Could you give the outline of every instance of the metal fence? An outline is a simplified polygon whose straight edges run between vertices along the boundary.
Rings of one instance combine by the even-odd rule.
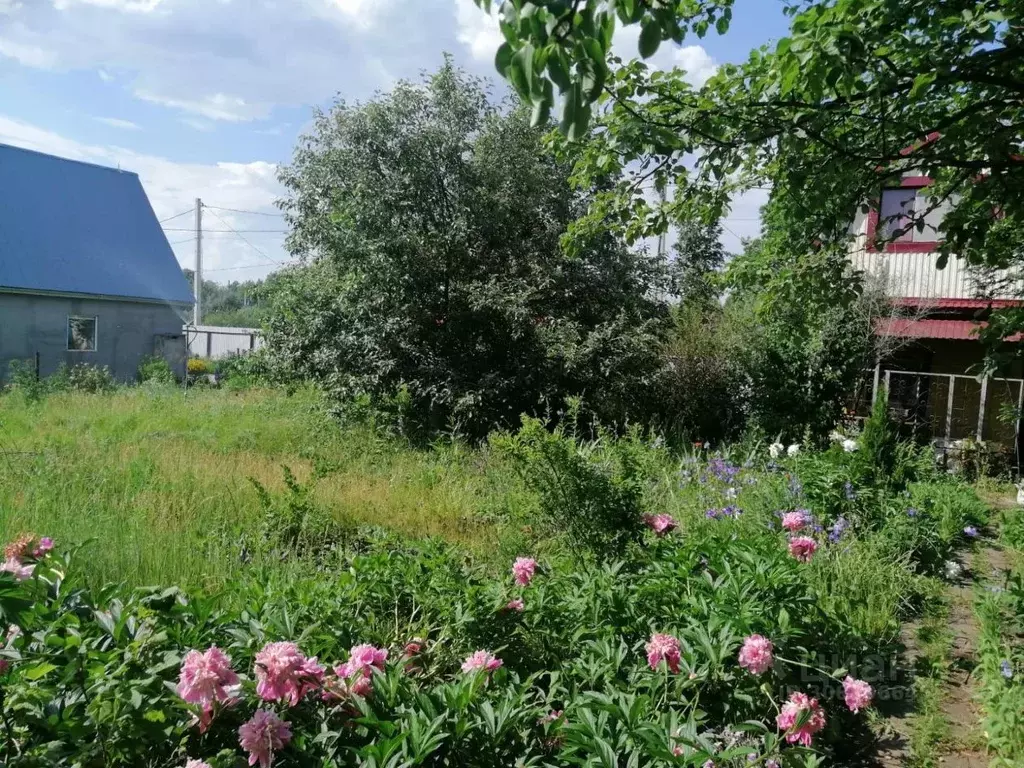
[[[240,354],[246,354],[262,347],[262,340],[259,329],[234,327],[200,326],[189,325],[184,327],[190,357],[198,357],[212,359],[219,359]]]
[[[1024,379],[980,378],[958,374],[942,374],[877,368],[868,372],[853,396],[852,409],[856,416],[866,418],[879,391],[887,393],[889,412],[905,433],[919,440],[947,444],[967,438],[998,443],[1011,448],[1016,446],[1020,428],[1020,419],[1024,398]]]

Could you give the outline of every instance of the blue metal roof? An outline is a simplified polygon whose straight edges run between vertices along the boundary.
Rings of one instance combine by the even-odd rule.
[[[136,174],[0,144],[0,288],[121,297],[187,304],[195,299]]]

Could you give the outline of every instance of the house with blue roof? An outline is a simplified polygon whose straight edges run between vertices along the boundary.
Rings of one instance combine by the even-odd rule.
[[[51,375],[63,363],[108,366],[119,380],[132,380],[142,359],[155,353],[166,357],[178,373],[184,374],[185,342],[182,328],[194,302],[193,294],[136,174],[0,144],[0,381],[6,376],[11,361],[22,360],[36,366],[41,376]]]

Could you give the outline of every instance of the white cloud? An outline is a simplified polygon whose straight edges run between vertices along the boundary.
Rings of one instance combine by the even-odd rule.
[[[192,207],[197,196],[209,205],[251,211],[277,213],[274,202],[284,192],[276,179],[276,165],[268,162],[198,164],[174,162],[165,158],[107,145],[102,146],[85,144],[14,118],[0,115],[0,142],[66,157],[124,169],[138,173],[159,219],[166,219]],[[211,270],[210,277],[215,280],[248,279],[265,275],[275,267],[266,265],[236,270],[235,267],[262,263],[268,261],[238,237],[212,233],[204,241],[204,265]],[[280,219],[217,211],[206,220],[209,229],[227,229],[215,217],[219,216],[236,229],[284,229],[284,222]],[[268,257],[280,263],[290,257],[281,247],[282,235],[245,235]],[[184,267],[191,267],[193,245],[184,241],[190,237],[187,231],[166,233]],[[166,223],[166,227],[185,230],[192,226],[188,215]]]
[[[717,72],[718,66],[704,48],[698,45],[680,47],[673,51],[673,56],[677,65],[686,71],[688,82],[697,87],[701,86]]]
[[[493,62],[497,50],[503,42],[504,38],[499,28],[497,19],[485,13],[471,0],[455,0],[457,39],[467,47],[474,59],[483,62]]]
[[[200,132],[210,132],[214,130],[214,125],[206,120],[190,117],[182,117],[178,119],[180,123]]]
[[[164,0],[54,0],[53,4],[56,9],[62,11],[72,8],[77,5],[92,6],[99,8],[127,12],[149,13],[157,9]]]
[[[94,117],[93,119],[108,126],[124,130],[139,131],[142,127],[131,121],[118,118],[104,117]]]
[[[103,82],[112,82],[115,77],[104,69],[98,69],[97,74]]]
[[[248,104],[244,98],[217,93],[198,99],[180,99],[152,92],[146,89],[137,89],[134,93],[140,99],[194,114],[213,120],[237,122],[266,117],[270,113],[271,106],[266,104]]]
[[[698,45],[680,47],[669,41],[664,41],[659,47],[656,53],[644,61],[651,70],[670,70],[678,66],[685,70],[687,82],[696,87],[702,86],[717,70],[717,65],[704,48]],[[612,46],[613,53],[625,61],[640,58],[639,49],[639,39],[640,29],[639,25],[624,26],[618,25],[614,34]]]
[[[50,69],[56,66],[58,61],[55,52],[34,44],[21,43],[15,40],[0,38],[0,55],[14,60],[24,66],[39,69]]]
[[[17,4],[0,0],[0,62],[7,57],[26,67],[59,71],[89,70],[117,74],[117,82],[142,99],[206,119],[237,122],[263,119],[277,107],[300,107],[326,102],[342,87],[350,99],[365,98],[397,77],[414,77],[439,63],[441,50],[456,48],[455,27],[436,23],[439,8],[450,8],[451,0],[417,0],[414,6],[400,0],[34,0]]]

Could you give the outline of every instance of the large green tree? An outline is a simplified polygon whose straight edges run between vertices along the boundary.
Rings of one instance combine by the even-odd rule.
[[[542,128],[531,127],[529,112],[515,105],[493,105],[483,83],[447,64],[421,83],[403,82],[364,105],[340,102],[318,117],[280,177],[290,195],[283,205],[293,229],[288,248],[308,264],[287,273],[276,292],[266,340],[278,362],[323,384],[342,404],[364,396],[378,407],[395,406],[412,426],[432,431],[452,427],[473,435],[517,422],[521,413],[556,413],[568,396],[582,396],[604,419],[623,420],[642,412],[647,380],[658,371],[657,348],[668,320],[665,306],[652,298],[664,280],[664,265],[602,230],[577,239],[570,253],[561,246],[569,224],[589,209],[591,190],[574,190],[568,181],[572,166],[547,150]]]
[[[933,206],[949,207],[941,227],[940,266],[952,255],[977,265],[1019,266],[1024,259],[1024,4],[1017,0],[789,0],[790,33],[772,46],[752,51],[746,63],[725,65],[700,91],[690,87],[681,73],[650,72],[639,60],[618,66],[616,57],[650,56],[664,41],[679,42],[686,32],[727,31],[732,0],[505,0],[499,4],[506,43],[498,54],[497,67],[542,117],[561,91],[565,131],[582,135],[588,122],[597,121],[602,129],[580,156],[576,177],[583,181],[596,173],[622,172],[623,182],[597,200],[592,215],[623,224],[631,238],[663,229],[670,220],[700,216],[710,221],[720,215],[737,192],[766,185],[795,212],[787,220],[791,249],[801,252],[845,241],[856,209],[873,204],[881,189],[907,173],[931,176],[930,199],[905,224],[920,227]],[[640,24],[639,51],[611,51],[615,24]],[[676,187],[668,205],[659,210],[642,191],[651,184]]]

